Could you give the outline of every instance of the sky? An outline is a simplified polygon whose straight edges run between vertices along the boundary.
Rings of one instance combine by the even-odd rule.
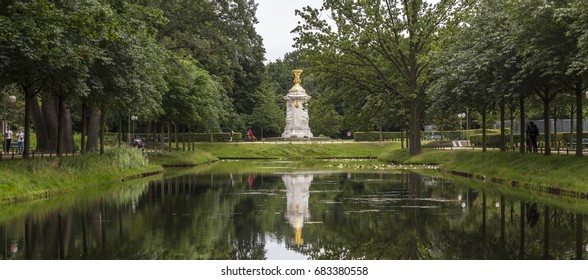
[[[274,61],[279,58],[283,58],[283,55],[294,50],[293,46],[296,35],[290,32],[296,27],[298,22],[301,18],[295,15],[295,10],[306,6],[310,6],[316,8],[320,8],[323,0],[257,0],[258,5],[256,14],[259,22],[256,26],[257,32],[263,37],[263,41],[266,52],[266,61]]]

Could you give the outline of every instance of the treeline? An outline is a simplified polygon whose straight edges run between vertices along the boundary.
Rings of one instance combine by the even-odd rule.
[[[459,130],[460,125],[468,125],[468,129],[489,127],[495,121],[509,119],[518,118],[523,126],[530,119],[573,118],[578,121],[575,127],[577,138],[581,137],[581,124],[588,66],[588,2],[581,0],[482,0],[478,1],[458,0],[442,0],[435,4],[419,0],[326,1],[320,9],[306,8],[298,11],[302,21],[295,30],[297,54],[317,79],[321,89],[312,91],[322,95],[316,99],[328,100],[336,114],[340,116],[343,129],[354,131],[382,130],[387,131],[406,130],[411,154],[419,154],[422,129],[425,124],[435,124],[442,130]],[[467,113],[467,117],[461,123],[457,113]],[[505,150],[506,136],[503,131],[501,147]],[[548,125],[544,131],[549,139],[551,129]],[[519,147],[524,152],[524,134]],[[576,153],[581,156],[581,146]],[[549,146],[544,153],[550,154]]]
[[[75,130],[82,134],[81,148],[83,152],[104,150],[103,132],[110,130],[122,131],[130,116],[137,116],[142,123],[153,131],[157,127],[169,128],[170,124],[185,131],[200,132],[217,132],[223,130],[245,130],[257,100],[251,96],[262,84],[264,69],[264,51],[261,37],[254,30],[256,5],[252,0],[184,1],[143,0],[8,0],[0,2],[0,77],[4,103],[9,92],[24,101],[23,123],[25,131],[25,158],[29,155],[31,123],[37,136],[37,150],[61,153],[77,149],[72,138]]]

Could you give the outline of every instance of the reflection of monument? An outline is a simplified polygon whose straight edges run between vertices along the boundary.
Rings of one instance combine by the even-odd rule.
[[[295,230],[295,234],[294,243],[297,245],[303,245],[302,233],[302,229],[305,219],[311,218],[308,207],[309,193],[309,188],[313,179],[313,174],[283,174],[282,179],[286,187],[287,208],[286,211],[285,216],[289,223]]]
[[[293,70],[295,77],[293,86],[285,97],[287,105],[286,118],[286,124],[284,133],[282,135],[283,138],[312,138],[313,136],[309,127],[309,119],[308,110],[306,106],[306,103],[311,97],[307,95],[304,89],[300,85],[301,81],[300,76],[303,70]]]

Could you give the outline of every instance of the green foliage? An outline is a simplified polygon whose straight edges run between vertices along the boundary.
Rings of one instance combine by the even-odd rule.
[[[353,133],[353,137],[354,141],[400,141],[401,137],[401,132],[389,132],[385,131],[381,132],[377,131],[373,131],[369,132],[355,132]],[[403,136],[406,137],[406,135]]]
[[[250,116],[249,124],[253,127],[254,134],[260,135],[263,130],[263,137],[280,136],[285,126],[285,113],[279,108],[275,87],[270,84],[269,81],[264,81],[252,97],[255,99],[255,106]]]
[[[322,74],[334,92],[345,94],[346,115],[352,118],[362,111],[367,113],[366,119],[373,121],[382,126],[381,119],[394,115],[399,116],[397,123],[402,127],[406,124],[405,115],[409,119],[411,146],[411,154],[420,153],[420,133],[426,97],[425,93],[431,81],[429,66],[431,52],[438,33],[446,26],[452,26],[453,22],[448,20],[459,6],[457,1],[442,1],[434,6],[425,1],[416,0],[404,1],[391,0],[382,2],[378,1],[324,1],[320,10],[307,7],[297,13],[303,20],[294,31],[298,34],[296,46],[301,48],[307,60],[313,62],[313,69]],[[329,13],[330,22],[320,16],[323,13]],[[366,96],[374,97],[369,104]],[[383,106],[374,106],[379,103]]]
[[[335,138],[339,138],[339,134],[342,129],[342,125],[341,125],[343,118],[335,109],[335,107],[325,95],[315,95],[313,99],[310,100],[309,105],[310,126],[312,132],[316,135],[326,135]]]
[[[111,161],[112,166],[116,167],[120,170],[133,169],[138,169],[146,167],[148,163],[146,156],[139,149],[124,145],[120,145],[108,150],[103,156],[107,158]]]
[[[192,139],[192,141],[199,142],[228,142],[230,139],[230,135],[227,131],[223,133],[193,133],[188,135],[189,139]],[[242,136],[243,134],[240,132],[235,132],[233,137],[233,141],[238,141],[243,139]]]

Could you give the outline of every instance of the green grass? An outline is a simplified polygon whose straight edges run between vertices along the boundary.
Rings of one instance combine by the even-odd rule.
[[[120,182],[120,178],[162,168],[160,166],[149,164],[146,158],[136,149],[122,147],[108,150],[106,154],[101,156],[96,154],[88,155],[71,156],[59,158],[38,158],[26,160],[7,160],[0,162],[0,201],[11,201],[32,199],[38,197],[84,189]]]
[[[400,148],[400,143],[396,142],[372,143],[353,143],[323,144],[319,143],[303,144],[296,144],[284,143],[280,144],[260,143],[250,143],[244,142],[242,143],[198,143],[195,148],[199,151],[203,151],[221,159],[309,159],[332,158],[375,158],[382,153]]]
[[[218,160],[218,158],[214,156],[207,152],[197,151],[198,152],[186,151],[178,151],[174,152],[151,153],[148,158],[152,164],[161,165],[198,165],[211,162]]]
[[[438,164],[442,170],[458,171],[470,173],[470,174],[502,179],[507,182],[516,181],[539,187],[553,186],[573,191],[588,192],[588,173],[586,169],[588,165],[588,158],[565,155],[556,155],[546,156],[539,154],[523,154],[511,152],[503,153],[496,151],[489,151],[485,153],[469,150],[426,150],[416,156],[410,157],[407,150],[386,152],[380,156],[379,160],[419,164]]]

